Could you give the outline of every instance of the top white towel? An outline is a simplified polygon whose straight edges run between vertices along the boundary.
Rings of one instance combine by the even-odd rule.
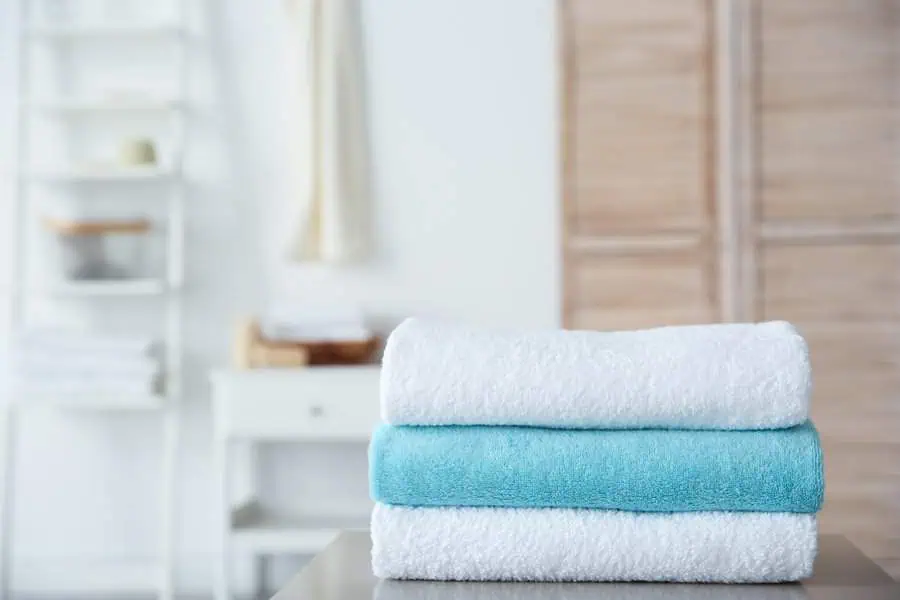
[[[486,330],[414,318],[407,320],[392,332],[385,350],[381,383],[381,408],[383,421],[393,424],[447,425],[452,424],[514,425],[583,428],[768,429],[794,426],[808,419],[811,376],[807,344],[791,324],[784,322],[682,326],[623,332],[561,331],[519,332]]]

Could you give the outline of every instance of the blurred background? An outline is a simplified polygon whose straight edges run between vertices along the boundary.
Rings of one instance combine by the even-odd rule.
[[[341,529],[367,527],[366,442],[378,415],[378,361],[385,336],[407,315],[434,315],[486,325],[610,330],[720,321],[791,320],[810,342],[815,378],[814,417],[824,437],[828,486],[821,530],[844,535],[900,579],[900,89],[900,0],[233,0],[0,0],[0,215],[4,405],[0,447],[0,582],[7,597],[87,595],[229,598],[278,587]]]

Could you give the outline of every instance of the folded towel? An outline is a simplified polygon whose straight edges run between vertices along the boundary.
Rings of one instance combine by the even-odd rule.
[[[64,330],[40,329],[28,329],[19,333],[15,340],[15,347],[20,351],[28,350],[54,352],[71,351],[99,357],[133,355],[139,356],[148,354],[155,349],[156,343],[152,338],[133,336],[113,335],[84,333]]]
[[[73,377],[75,376],[33,378],[16,374],[10,378],[11,392],[18,394],[25,394],[42,396],[91,395],[147,395],[154,394],[158,387],[158,376],[124,377]]]
[[[372,556],[373,572],[377,577],[397,579],[548,581],[659,581],[745,583],[794,581],[811,576],[817,545],[817,530],[815,516],[774,513],[731,513],[723,512],[656,514],[566,509],[413,508],[375,505],[371,524],[373,545]]]
[[[369,340],[372,336],[372,331],[362,325],[350,324],[330,325],[326,324],[320,325],[299,325],[270,322],[262,322],[261,331],[264,338],[271,341],[290,342],[297,343],[330,341],[335,342],[353,342]]]
[[[397,427],[382,425],[374,432],[369,451],[371,493],[374,500],[390,505],[432,506],[570,507],[670,512],[703,511],[817,512],[823,500],[823,463],[818,434],[810,422],[790,429],[755,431],[613,430],[574,430],[495,426]]]
[[[631,583],[551,583],[531,582],[427,581],[382,579],[377,582],[373,596],[374,600],[526,600],[530,599],[549,600],[808,600],[809,596],[802,585],[795,583],[781,585],[733,584],[706,584],[646,583],[635,585]]]
[[[789,427],[807,420],[811,380],[807,344],[790,324],[782,322],[671,327],[629,332],[551,331],[520,333],[483,330],[410,318],[391,333],[384,355],[381,388],[382,419],[391,424],[470,424],[600,428],[751,429]]]
[[[58,378],[65,375],[125,378],[130,376],[143,377],[154,377],[160,372],[160,363],[158,359],[147,355],[119,355],[97,356],[72,350],[59,351],[26,350],[15,353],[10,361],[12,370],[19,374],[36,377]]]

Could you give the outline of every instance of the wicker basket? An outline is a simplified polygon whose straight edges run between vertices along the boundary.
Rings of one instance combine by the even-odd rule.
[[[237,367],[244,368],[259,368],[300,367],[310,365],[345,365],[364,364],[370,361],[378,345],[378,338],[372,337],[366,340],[339,342],[328,341],[316,342],[289,342],[268,340],[263,337],[258,322],[252,319],[248,319],[239,325],[235,343],[234,361]]]

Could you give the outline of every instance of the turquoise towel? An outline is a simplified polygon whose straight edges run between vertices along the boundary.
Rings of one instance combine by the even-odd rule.
[[[506,426],[380,427],[375,431],[370,448],[370,484],[373,500],[386,504],[420,506],[567,507],[653,512],[740,511],[815,513],[821,506],[824,492],[822,454],[816,429],[809,422],[789,429],[748,431],[624,430],[567,430]]]

